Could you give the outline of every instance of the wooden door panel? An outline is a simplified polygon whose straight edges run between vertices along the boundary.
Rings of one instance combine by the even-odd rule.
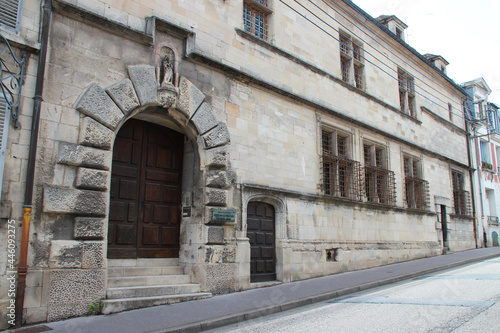
[[[251,272],[251,282],[262,281],[276,280],[276,265],[275,242],[275,231],[274,208],[269,204],[258,202],[249,202],[247,209],[247,236],[250,242],[251,262],[250,266]]]
[[[116,138],[113,150],[113,160],[110,196],[109,228],[108,233],[108,258],[163,257],[177,257],[179,250],[182,177],[183,135],[172,130],[149,123],[137,120],[128,120],[120,130]]]

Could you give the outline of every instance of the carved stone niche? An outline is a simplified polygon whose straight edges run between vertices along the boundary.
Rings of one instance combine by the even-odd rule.
[[[159,51],[158,75],[159,81],[159,88],[174,88],[176,81],[177,73],[176,58],[175,53],[173,49],[167,46],[162,46]]]

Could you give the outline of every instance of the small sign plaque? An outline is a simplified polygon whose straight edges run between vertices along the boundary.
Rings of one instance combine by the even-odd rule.
[[[184,206],[182,209],[182,216],[185,217],[191,217],[191,206]]]
[[[234,210],[227,210],[216,209],[212,210],[212,217],[211,221],[214,222],[235,222],[236,215],[236,211]]]

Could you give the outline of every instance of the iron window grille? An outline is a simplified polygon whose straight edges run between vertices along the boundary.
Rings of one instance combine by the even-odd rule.
[[[396,201],[395,178],[394,172],[386,168],[387,163],[386,152],[385,148],[369,144],[363,144],[364,166],[364,182],[363,186],[365,199],[368,202],[386,205],[395,205]]]
[[[405,204],[407,208],[409,208],[426,211],[430,209],[430,202],[429,183],[421,177],[421,164],[420,160],[410,157],[404,157],[405,190]]]
[[[453,192],[454,206],[455,214],[463,216],[472,216],[471,207],[471,202],[470,193],[464,189],[464,174],[460,172],[456,171],[452,171],[452,180]]]
[[[361,166],[360,162],[352,160],[348,158],[349,153],[348,142],[350,137],[339,134],[335,131],[331,132],[323,130],[322,135],[322,156],[323,178],[323,189],[326,196],[348,199],[358,201],[362,201],[361,181]]]
[[[268,36],[268,18],[272,11],[268,7],[267,0],[244,0],[243,16],[243,20],[244,30],[253,35],[263,40],[267,40]]]

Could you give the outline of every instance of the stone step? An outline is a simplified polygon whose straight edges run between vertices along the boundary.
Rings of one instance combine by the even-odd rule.
[[[108,277],[108,288],[121,287],[146,286],[159,285],[163,285],[186,284],[191,283],[190,275],[165,275],[143,276],[137,276],[115,277]]]
[[[107,288],[107,299],[115,299],[124,298],[141,297],[160,296],[165,295],[188,294],[196,293],[200,292],[200,284],[193,284],[188,284],[166,285],[149,286],[127,287],[123,287]]]
[[[171,304],[185,301],[203,299],[212,297],[212,293],[194,293],[190,294],[168,295],[161,296],[143,297],[130,298],[112,299],[102,300],[103,305],[102,312],[103,314],[107,314],[119,312],[129,310],[167,304]]]
[[[140,258],[138,259],[108,259],[107,262],[108,268],[113,267],[154,267],[175,266],[179,265],[179,258]]]
[[[163,267],[114,267],[108,268],[108,277],[118,277],[135,276],[158,275],[184,275],[184,267],[178,266],[165,266]]]

